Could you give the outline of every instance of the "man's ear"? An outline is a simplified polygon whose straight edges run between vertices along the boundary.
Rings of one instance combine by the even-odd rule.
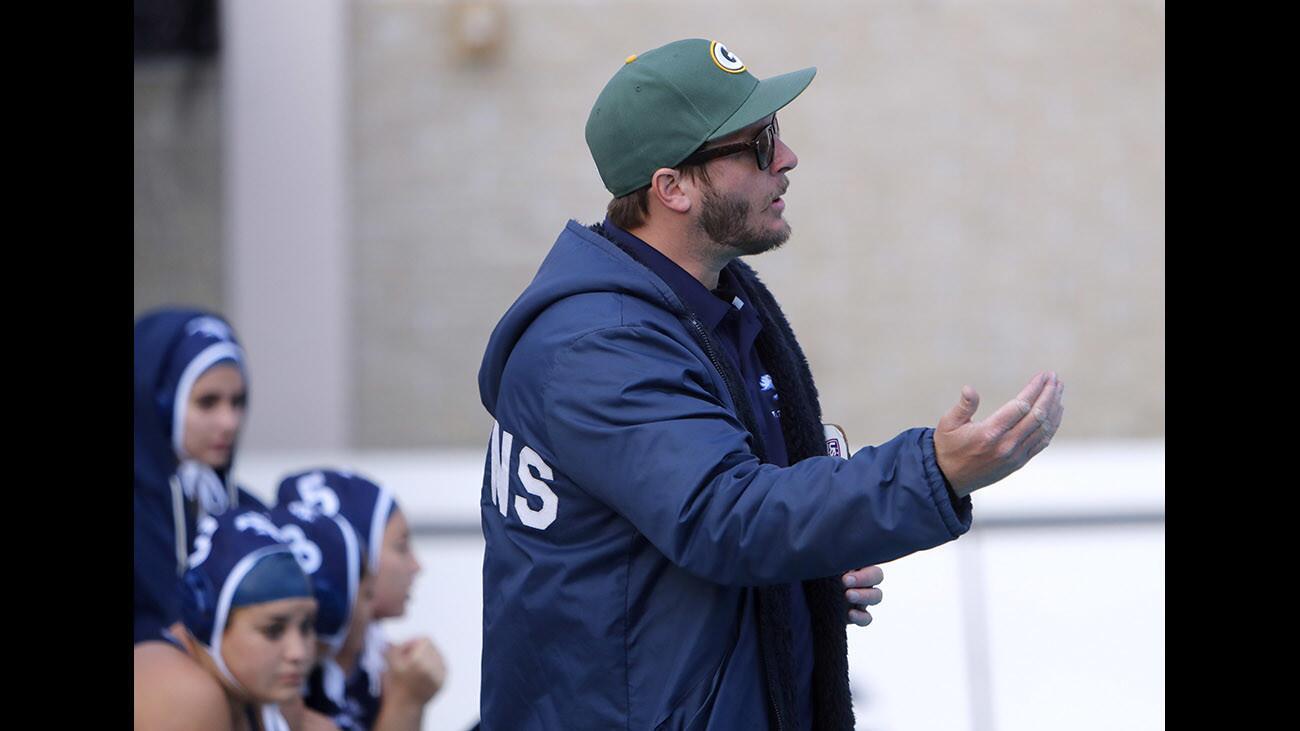
[[[652,176],[649,195],[666,208],[677,213],[686,213],[691,209],[692,201],[690,194],[692,187],[680,172],[671,168],[661,168],[656,170]]]

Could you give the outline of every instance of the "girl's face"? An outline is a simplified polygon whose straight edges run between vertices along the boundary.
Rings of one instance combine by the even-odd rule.
[[[409,526],[400,509],[394,508],[385,529],[375,587],[373,614],[375,620],[404,616],[414,579],[422,568],[411,548]]]
[[[232,611],[222,638],[222,657],[231,673],[251,696],[253,701],[260,703],[280,703],[289,701],[300,694],[304,679],[314,663],[315,641],[314,625],[317,606],[315,598],[289,598],[241,607]]]
[[[219,364],[207,370],[195,382],[190,394],[186,410],[182,444],[186,455],[216,469],[224,468],[230,464],[235,442],[244,417],[246,400],[244,381],[240,370],[232,364]]]

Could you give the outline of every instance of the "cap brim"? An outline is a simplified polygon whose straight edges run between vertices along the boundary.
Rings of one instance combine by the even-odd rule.
[[[761,80],[745,102],[716,130],[707,137],[706,142],[729,135],[754,123],[776,112],[791,102],[810,84],[817,71],[816,66]]]

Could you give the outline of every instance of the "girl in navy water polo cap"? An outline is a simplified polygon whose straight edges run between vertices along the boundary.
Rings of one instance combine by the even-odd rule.
[[[207,729],[218,731],[279,731],[267,721],[284,722],[274,705],[293,702],[299,695],[315,655],[317,602],[310,582],[290,544],[268,515],[257,510],[236,508],[217,517],[203,516],[179,591],[181,619],[134,646],[134,689],[135,729]]]
[[[134,642],[148,639],[179,617],[177,582],[194,547],[195,531],[203,515],[218,516],[233,506],[265,508],[256,498],[233,484],[229,474],[246,408],[248,380],[244,353],[230,325],[219,315],[195,309],[181,308],[156,310],[137,319],[134,330],[134,380],[133,393],[135,553],[134,566]]]
[[[343,651],[311,673],[307,706],[329,716],[336,704],[338,679],[343,678],[345,703],[352,709],[351,720],[358,729],[417,728],[424,706],[441,690],[446,674],[444,659],[428,637],[415,637],[399,643],[389,643],[377,620],[403,616],[420,565],[411,547],[408,521],[388,489],[365,477],[348,471],[322,468],[295,472],[282,479],[277,490],[278,505],[301,503],[323,513],[343,517],[355,528],[366,555],[366,570],[374,579],[371,621],[360,629],[360,636],[349,636],[348,646],[360,639],[359,652]]]

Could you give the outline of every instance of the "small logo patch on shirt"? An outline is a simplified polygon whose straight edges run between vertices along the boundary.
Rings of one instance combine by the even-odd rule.
[[[824,425],[824,434],[827,450],[829,456],[847,459],[851,456],[846,435],[842,428],[837,425],[828,423]]]

